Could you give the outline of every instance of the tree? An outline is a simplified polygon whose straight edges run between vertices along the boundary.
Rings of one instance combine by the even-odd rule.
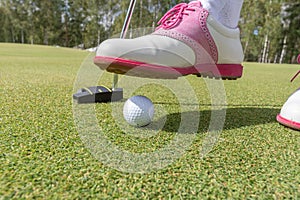
[[[52,45],[56,44],[58,39],[61,32],[61,28],[62,24],[61,21],[63,1],[59,0],[50,0],[52,1],[44,0],[35,0],[31,2],[35,4],[36,10],[34,14],[35,14],[37,20],[36,23],[38,31],[39,37],[42,40],[38,42],[47,45]]]
[[[284,61],[289,62],[296,62],[296,55],[298,55],[300,51],[300,3],[296,1],[294,2],[290,2],[285,4],[285,10],[286,14],[284,18],[284,21],[286,25],[284,30],[284,34],[286,39],[286,56],[284,60]]]
[[[6,42],[57,45],[69,47],[80,46],[78,47],[87,48],[96,46],[102,41],[115,35],[119,36],[121,31],[130,1],[126,0],[31,0],[0,0],[0,42]],[[300,50],[300,5],[299,0],[258,0],[254,2],[249,0],[245,0],[241,14],[240,26],[241,32],[241,39],[244,49],[245,61],[273,62],[288,63],[296,61],[296,56]],[[182,2],[188,3],[190,0],[135,0],[137,1],[134,13],[130,24],[128,37],[136,37],[147,33],[154,28],[161,17],[171,8],[175,5]],[[139,28],[140,32],[136,31],[129,31]]]
[[[262,16],[261,13],[264,13],[264,2],[260,1],[258,1],[254,4],[250,1],[245,1],[244,4],[241,14],[241,20],[240,24],[241,34],[241,38],[242,44],[244,48],[245,60],[252,61],[258,61],[258,58],[260,53],[260,49],[256,44],[262,43],[261,42],[261,30],[264,25],[264,21]]]
[[[101,41],[101,39],[105,37],[104,28],[100,23],[102,19],[101,9],[102,9],[103,2],[95,0],[92,0],[88,2],[87,7],[88,5],[88,10],[85,22],[83,33],[83,39],[84,45],[86,48],[98,46]]]

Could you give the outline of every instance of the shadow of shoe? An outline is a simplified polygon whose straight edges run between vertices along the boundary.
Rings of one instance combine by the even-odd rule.
[[[230,130],[245,127],[271,123],[276,122],[276,117],[280,110],[276,108],[270,108],[248,107],[239,107],[235,108],[226,108],[226,117],[224,125],[223,130]],[[199,113],[195,111],[191,112],[181,113],[176,113],[168,114],[165,118],[164,116],[165,123],[162,129],[163,131],[172,132],[176,132],[180,126],[182,115],[186,115],[190,117],[197,116],[199,115]],[[200,111],[200,120],[199,124],[198,133],[202,133],[207,131],[209,127],[212,114],[212,110],[203,110],[205,111]],[[152,125],[146,128],[150,129],[157,127],[155,124],[160,124],[161,119],[153,122]],[[224,114],[224,110],[217,111],[217,109],[214,113],[214,117],[218,115],[219,111],[221,116]]]

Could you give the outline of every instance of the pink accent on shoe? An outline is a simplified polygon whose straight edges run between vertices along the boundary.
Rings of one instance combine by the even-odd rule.
[[[300,130],[300,123],[299,123],[286,119],[279,114],[277,116],[277,121],[283,125],[297,130]]]
[[[227,79],[235,79],[241,77],[243,70],[243,66],[239,64],[200,64],[196,66],[185,67],[185,68],[165,66],[151,64],[119,58],[96,56],[93,61],[102,69],[106,69],[108,72],[112,72],[120,74],[124,74],[132,76],[146,77],[151,78],[156,78],[175,79],[181,76],[184,76],[192,74],[200,76],[220,78]]]
[[[156,30],[153,34],[171,37],[179,40],[185,43],[189,46],[195,51],[196,57],[195,65],[207,63],[213,64],[218,62],[218,54],[217,47],[214,40],[209,32],[206,22],[207,18],[209,14],[207,10],[204,9],[199,1],[194,1],[188,4],[184,3],[179,4],[169,11],[165,15],[159,22],[159,25]]]
[[[195,9],[193,9],[189,8],[187,3],[181,3],[179,4],[178,4],[171,9],[162,17],[158,23],[158,24],[162,25],[161,26],[157,28],[163,27],[165,29],[169,29],[173,28],[179,24],[183,17],[183,15],[189,15],[189,12],[186,11],[195,11]]]

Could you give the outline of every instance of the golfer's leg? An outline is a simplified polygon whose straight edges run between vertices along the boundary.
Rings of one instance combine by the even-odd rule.
[[[238,24],[243,3],[243,0],[200,0],[204,8],[208,10],[211,15],[221,23],[226,26],[230,28],[236,28]]]

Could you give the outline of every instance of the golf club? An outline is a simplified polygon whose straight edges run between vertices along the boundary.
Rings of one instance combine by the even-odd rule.
[[[80,89],[77,93],[73,95],[73,99],[78,101],[76,102],[80,103],[104,103],[116,101],[123,99],[123,90],[122,88],[118,88],[118,78],[119,80],[118,74],[114,74],[113,80],[113,84],[111,89],[104,86],[94,86]],[[136,0],[131,0],[129,6],[122,29],[120,36],[123,40],[126,36],[134,9],[135,8]]]
[[[136,0],[131,0],[131,2],[130,2],[126,17],[125,18],[125,19],[122,29],[121,33],[120,38],[124,39],[126,36],[132,16],[136,2]],[[114,74],[114,77],[112,89],[115,90],[117,88],[118,80],[118,74]]]

